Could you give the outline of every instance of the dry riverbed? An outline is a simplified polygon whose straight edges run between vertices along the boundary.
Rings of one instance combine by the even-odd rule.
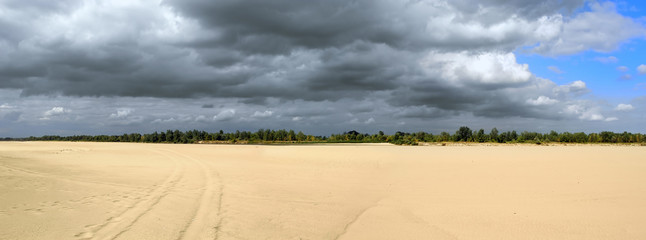
[[[380,144],[267,146],[251,145],[188,145],[111,143],[31,142],[0,142],[0,239],[474,239],[646,239],[646,147],[609,145],[556,146],[508,145],[486,146],[397,146]]]

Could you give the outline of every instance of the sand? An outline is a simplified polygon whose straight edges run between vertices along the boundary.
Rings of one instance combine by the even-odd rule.
[[[1,142],[0,150],[0,239],[371,239],[646,239],[646,147],[630,146],[455,146],[327,145],[277,146],[231,145],[183,145],[115,143],[24,142]]]

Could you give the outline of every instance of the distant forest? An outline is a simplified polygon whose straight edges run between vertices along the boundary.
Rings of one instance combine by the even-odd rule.
[[[525,131],[519,133],[515,131],[499,132],[495,127],[486,134],[485,129],[473,130],[463,125],[453,134],[446,132],[435,134],[423,132],[412,133],[398,132],[392,135],[388,135],[380,131],[376,134],[369,134],[352,131],[326,136],[319,136],[309,135],[291,130],[279,130],[261,129],[254,132],[246,131],[226,132],[221,131],[213,133],[203,131],[193,130],[189,131],[171,130],[146,134],[135,133],[119,135],[104,135],[50,136],[19,138],[5,138],[1,140],[42,141],[78,141],[101,142],[133,142],[156,143],[218,143],[241,144],[287,144],[310,143],[390,143],[400,145],[417,145],[421,142],[465,142],[484,143],[488,142],[495,143],[533,143],[537,144],[548,143],[637,143],[646,144],[646,134],[616,133],[607,131],[587,134],[583,132],[572,133],[568,132],[559,133],[555,131],[548,133],[529,132]]]

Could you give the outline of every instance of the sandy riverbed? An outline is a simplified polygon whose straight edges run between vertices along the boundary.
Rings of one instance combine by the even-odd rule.
[[[408,147],[383,145],[239,146],[227,145],[191,145],[43,142],[1,142],[0,150],[0,239],[371,239],[646,239],[646,147],[628,146],[439,146]]]

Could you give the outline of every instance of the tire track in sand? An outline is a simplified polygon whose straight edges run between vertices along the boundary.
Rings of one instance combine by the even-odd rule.
[[[201,160],[182,153],[166,149],[163,150],[193,162],[200,166],[204,179],[202,190],[199,203],[193,210],[192,216],[181,231],[178,240],[185,239],[217,239],[219,236],[220,226],[222,222],[222,216],[221,212],[223,192],[223,188],[222,179],[217,171],[216,172]]]
[[[75,235],[78,239],[115,239],[128,230],[143,216],[154,208],[162,199],[168,195],[170,190],[176,186],[179,181],[183,178],[185,169],[186,168],[185,163],[182,162],[158,151],[150,150],[151,151],[165,156],[174,162],[173,172],[160,184],[150,190],[142,200],[135,203],[122,212],[113,217],[108,218],[104,223],[96,225],[87,225],[85,231]]]
[[[137,189],[137,187],[132,186],[123,184],[111,183],[99,182],[86,179],[75,178],[70,176],[63,175],[57,174],[51,174],[39,172],[15,166],[11,166],[0,162],[0,168],[3,168],[10,173],[25,176],[44,178],[51,179],[51,181],[57,181],[68,182],[73,184],[90,185],[99,185],[119,187]],[[4,156],[0,156],[0,160],[3,158],[9,158]],[[17,157],[12,159],[18,159]]]

